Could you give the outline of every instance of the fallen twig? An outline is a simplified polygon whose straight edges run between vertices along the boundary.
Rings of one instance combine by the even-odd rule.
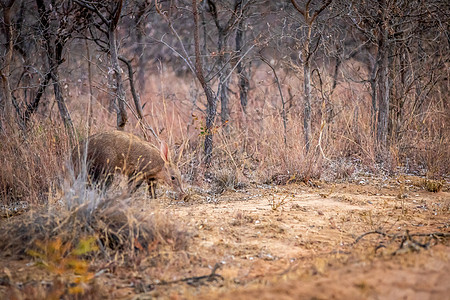
[[[411,234],[408,229],[404,234],[390,234],[377,230],[364,233],[355,239],[354,245],[367,235],[376,234],[380,235],[384,237],[390,238],[389,245],[400,237],[400,244],[397,250],[396,250],[391,254],[394,255],[405,252],[410,250],[415,251],[420,251],[420,249],[428,249],[431,245],[431,239],[425,243],[413,239],[413,237],[427,237],[431,238],[436,241],[440,238],[446,238],[450,237],[450,233],[443,232],[421,233],[417,233]],[[382,242],[375,247],[375,252],[381,248],[387,248]]]
[[[219,275],[221,274],[216,274],[216,271],[220,268],[222,264],[220,263],[216,263],[214,267],[212,269],[210,274],[209,275],[199,276],[189,277],[176,280],[172,281],[164,281],[152,284],[151,283],[150,287],[152,290],[153,286],[160,285],[168,285],[183,282],[185,282],[190,285],[198,285],[202,284],[202,281],[210,282],[219,280],[224,280],[223,276]]]
[[[354,244],[358,243],[362,238],[368,235],[373,234],[378,234],[383,236],[387,236],[387,234],[383,232],[379,231],[370,231],[372,232],[367,232],[361,235],[355,240]]]

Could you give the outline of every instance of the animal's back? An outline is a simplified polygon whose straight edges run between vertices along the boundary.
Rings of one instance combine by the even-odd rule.
[[[156,148],[149,143],[132,134],[120,131],[112,131],[95,134],[80,143],[80,156],[78,156],[78,149],[74,149],[72,157],[75,166],[80,163],[79,157],[83,160],[87,142],[87,152],[86,159],[90,174],[96,178],[100,177],[102,173],[112,173],[120,171],[122,173],[129,176],[139,172],[145,173],[147,175],[153,175],[157,173],[163,168],[164,162],[160,156]]]

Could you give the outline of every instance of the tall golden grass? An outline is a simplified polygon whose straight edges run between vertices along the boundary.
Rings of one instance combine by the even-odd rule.
[[[302,129],[302,91],[300,78],[288,76],[281,82],[287,107],[287,123],[285,132],[281,111],[281,99],[273,79],[262,68],[255,73],[246,115],[242,112],[237,93],[231,84],[230,99],[231,118],[227,124],[218,124],[214,134],[214,157],[208,181],[204,180],[203,152],[205,100],[200,88],[193,79],[181,78],[169,70],[147,77],[148,86],[141,93],[141,100],[144,105],[145,122],[152,127],[159,136],[171,145],[175,157],[179,157],[179,165],[186,181],[190,184],[199,185],[210,182],[237,187],[254,182],[268,182],[281,176],[284,180],[275,180],[274,184],[292,180],[306,180],[326,174],[346,174],[349,178],[356,170],[393,174],[397,172],[413,173],[437,178],[448,175],[450,167],[449,117],[444,104],[433,100],[419,118],[414,118],[412,107],[405,106],[405,121],[400,127],[398,138],[392,139],[385,154],[380,157],[372,130],[370,95],[364,86],[356,84],[339,85],[331,95],[326,96],[327,105],[325,110],[324,100],[315,97],[313,101],[313,136],[310,153],[306,153]],[[67,175],[66,167],[71,147],[63,127],[57,119],[52,121],[36,117],[32,129],[25,133],[19,129],[2,132],[0,182],[1,203],[6,204],[23,200],[32,203],[44,203],[56,195]],[[66,99],[79,137],[86,136],[89,98],[86,91],[81,89]],[[107,95],[99,93],[95,95],[92,105],[93,117],[90,134],[115,128],[115,115],[108,110]],[[142,136],[144,132],[131,112],[130,121],[125,129]],[[152,143],[158,143],[148,130],[144,130]],[[335,170],[344,165],[348,166],[343,171]],[[58,115],[54,107],[51,115]],[[291,93],[285,92],[289,88]]]

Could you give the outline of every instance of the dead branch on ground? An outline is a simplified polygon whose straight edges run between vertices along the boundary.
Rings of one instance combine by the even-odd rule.
[[[390,234],[377,230],[364,233],[357,238],[356,239],[353,245],[355,245],[359,242],[366,236],[374,234],[380,235],[384,238],[389,238],[387,245],[391,244],[395,241],[400,241],[399,247],[391,254],[394,255],[401,254],[409,251],[413,251],[418,252],[422,249],[428,249],[432,246],[437,244],[440,240],[450,238],[450,233],[444,232],[420,233],[415,233],[411,234],[407,229],[404,234]],[[381,248],[386,248],[385,241],[381,241],[375,248],[375,252]],[[421,242],[413,237],[423,237],[427,238],[425,242]]]

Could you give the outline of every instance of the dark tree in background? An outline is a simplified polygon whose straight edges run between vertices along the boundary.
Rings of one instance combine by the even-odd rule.
[[[66,22],[71,19],[69,15],[73,8],[71,5],[62,4],[58,7],[47,8],[43,0],[36,0],[36,2],[38,9],[42,35],[44,42],[44,47],[48,62],[49,69],[48,74],[52,81],[56,101],[64,124],[68,129],[70,135],[74,138],[74,130],[72,121],[63,94],[58,69],[63,60],[63,52],[66,44],[70,39],[74,29],[77,24],[75,20],[71,20],[74,22]],[[51,22],[48,17],[52,15],[52,10],[55,17]]]
[[[112,85],[113,95],[112,102],[116,110],[117,116],[117,127],[119,130],[123,130],[128,119],[126,107],[126,100],[121,69],[119,64],[119,60],[117,32],[117,27],[121,17],[123,4],[123,0],[115,1],[91,1],[75,0],[74,2],[91,12],[91,19],[89,23],[90,27],[91,38],[98,46],[109,54],[111,67],[113,73],[111,87]]]
[[[195,72],[198,79],[205,93],[207,100],[206,122],[205,143],[204,150],[205,148],[205,162],[208,167],[211,163],[213,146],[213,130],[215,119],[217,106],[216,101],[216,97],[213,92],[211,88],[206,81],[203,68],[200,49],[199,26],[199,14],[196,0],[192,0],[192,8],[194,23],[194,36],[195,58]]]
[[[434,74],[443,70],[439,67],[446,60],[445,55],[434,55],[440,52],[438,44],[432,41],[444,40],[440,47],[448,47],[448,33],[444,34],[445,22],[448,29],[448,21],[441,23],[449,14],[449,5],[443,1],[392,1],[384,0],[372,3],[355,1],[350,4],[347,17],[356,33],[362,35],[361,44],[367,45],[368,51],[363,52],[369,63],[372,103],[372,114],[374,122],[374,131],[379,151],[383,152],[389,147],[389,143],[397,141],[404,131],[405,119],[416,115],[418,106],[426,92],[421,88],[427,86],[426,90],[439,83],[443,78]],[[415,93],[413,113],[410,117],[404,115],[404,108]],[[420,58],[425,48],[429,50],[427,58],[437,58],[426,61]]]
[[[290,0],[295,8],[303,17],[306,24],[306,33],[303,39],[301,47],[301,54],[299,55],[302,65],[303,63],[304,87],[304,114],[303,118],[306,152],[309,152],[312,137],[311,128],[311,99],[312,95],[311,86],[311,61],[319,43],[320,37],[315,37],[316,45],[312,45],[314,34],[314,25],[319,15],[331,4],[331,0],[324,1],[324,3],[321,3],[315,8],[311,6],[311,0],[306,1],[304,7],[299,5],[296,0]]]
[[[248,5],[248,3],[243,3],[243,0],[235,0],[230,3],[227,1],[220,1],[208,0],[208,11],[212,17],[217,30],[217,71],[219,74],[219,82],[217,95],[220,95],[221,109],[221,118],[222,124],[226,124],[230,120],[229,105],[229,93],[230,71],[231,47],[228,45],[231,34],[239,23],[242,22],[243,16],[243,5]],[[224,16],[220,16],[221,11]],[[242,67],[240,71],[242,72]]]
[[[238,22],[235,38],[235,49],[237,57],[236,59],[237,61],[236,70],[238,78],[239,93],[239,97],[241,106],[244,113],[246,113],[247,106],[248,102],[248,96],[250,85],[250,63],[246,63],[244,57],[246,48],[250,48],[246,44],[248,39],[247,34],[247,14],[250,9],[242,9],[242,15]],[[246,6],[249,7],[250,5]]]
[[[1,53],[1,60],[0,75],[2,83],[2,101],[0,101],[0,113],[2,117],[0,121],[0,129],[6,125],[14,122],[14,115],[12,97],[9,78],[12,60],[14,41],[15,37],[15,33],[14,28],[11,22],[11,10],[16,0],[2,0],[0,4],[3,11],[3,23],[2,30],[4,34],[6,41],[5,46]]]

